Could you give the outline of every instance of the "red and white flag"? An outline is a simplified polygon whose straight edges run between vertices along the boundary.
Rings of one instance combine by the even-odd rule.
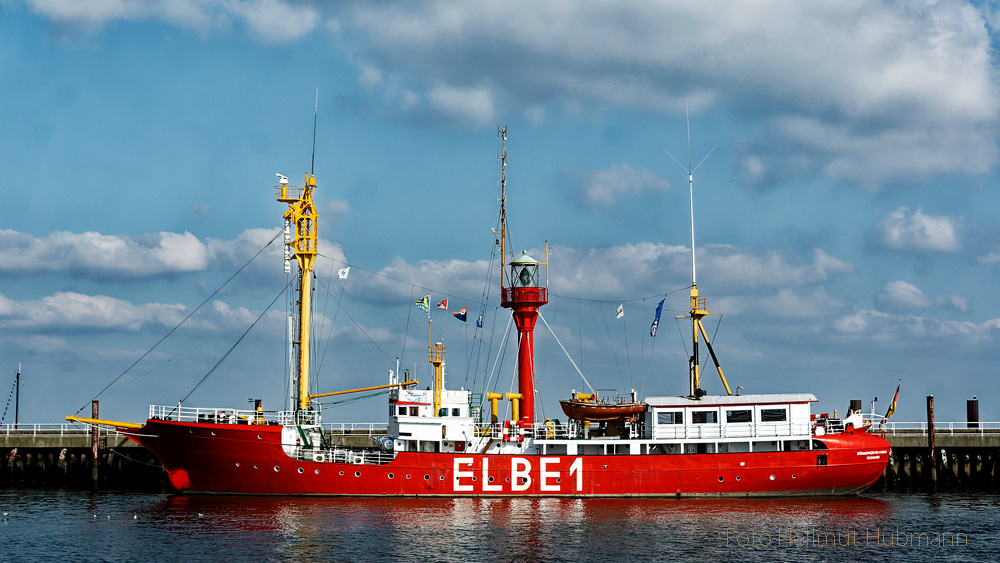
[[[437,307],[442,310],[447,310],[448,308],[448,298],[447,298],[442,301],[438,303]]]

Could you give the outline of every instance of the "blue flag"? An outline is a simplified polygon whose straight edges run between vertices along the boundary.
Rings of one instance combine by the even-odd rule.
[[[653,322],[651,326],[650,333],[651,337],[655,337],[660,319],[661,314],[663,305],[666,298],[660,301],[656,311],[655,317]]]
[[[484,312],[481,312],[476,322],[477,329],[478,328],[483,328]]]

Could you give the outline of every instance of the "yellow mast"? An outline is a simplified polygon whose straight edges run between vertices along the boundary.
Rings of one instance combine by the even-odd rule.
[[[298,339],[294,342],[298,347],[298,361],[297,410],[309,409],[310,399],[308,389],[309,375],[311,305],[311,283],[313,268],[316,256],[317,232],[316,227],[317,215],[313,200],[313,192],[316,186],[315,177],[310,173],[305,176],[304,186],[289,186],[285,177],[279,175],[281,184],[275,187],[278,201],[287,203],[289,208],[284,214],[286,229],[291,228],[291,236],[286,236],[286,258],[293,255],[299,265],[299,322]]]
[[[443,371],[445,348],[440,341],[436,345],[432,345],[428,347],[430,363],[434,366],[433,410],[433,416],[440,416],[440,412],[442,401],[443,379]]]

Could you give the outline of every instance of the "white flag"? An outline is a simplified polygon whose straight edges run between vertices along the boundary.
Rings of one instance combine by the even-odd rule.
[[[347,279],[350,271],[350,266],[345,267],[345,268],[338,270],[338,277],[342,280]]]
[[[620,304],[617,309],[616,314],[616,319],[621,318],[622,318],[624,314],[623,311],[623,304]]]

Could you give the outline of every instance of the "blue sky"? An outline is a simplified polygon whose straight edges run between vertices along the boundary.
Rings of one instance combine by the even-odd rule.
[[[903,379],[897,420],[923,420],[925,395],[935,394],[939,420],[964,420],[966,400],[978,395],[982,420],[1000,420],[997,374],[1000,334],[998,186],[999,106],[996,3],[688,2],[539,3],[531,2],[311,2],[194,0],[138,1],[1,0],[0,16],[0,367],[11,385],[18,361],[23,364],[22,421],[56,421],[76,411],[150,349],[277,234],[283,211],[272,192],[276,171],[298,181],[309,168],[316,87],[320,90],[316,162],[320,219],[318,383],[322,392],[380,384],[396,358],[426,379],[426,329],[411,302],[429,290],[435,302],[449,295],[451,308],[478,309],[487,277],[497,208],[497,126],[509,126],[508,200],[512,245],[540,257],[546,240],[551,247],[550,303],[541,311],[594,386],[664,394],[686,394],[687,327],[670,318],[685,311],[691,274],[687,175],[664,151],[687,163],[687,110],[694,163],[714,149],[694,175],[699,288],[719,317],[706,319],[730,383],[749,392],[816,392],[820,411],[844,410],[849,399],[878,399],[883,412],[899,378]],[[260,320],[187,404],[238,408],[253,396],[278,409],[286,392],[281,250],[275,243],[100,397],[104,417],[141,421],[149,404],[169,404],[188,394],[259,316]],[[507,318],[490,286],[485,336],[439,312],[433,330],[449,346],[449,383],[480,389],[493,365]],[[584,384],[540,323],[536,356],[543,413],[557,416],[557,400]],[[384,420],[382,398],[328,407],[326,420]],[[514,356],[508,352],[490,385],[509,388]],[[656,303],[668,297],[657,339],[647,336]],[[703,379],[709,393],[723,390],[710,370]],[[329,275],[351,263],[347,281]]]

